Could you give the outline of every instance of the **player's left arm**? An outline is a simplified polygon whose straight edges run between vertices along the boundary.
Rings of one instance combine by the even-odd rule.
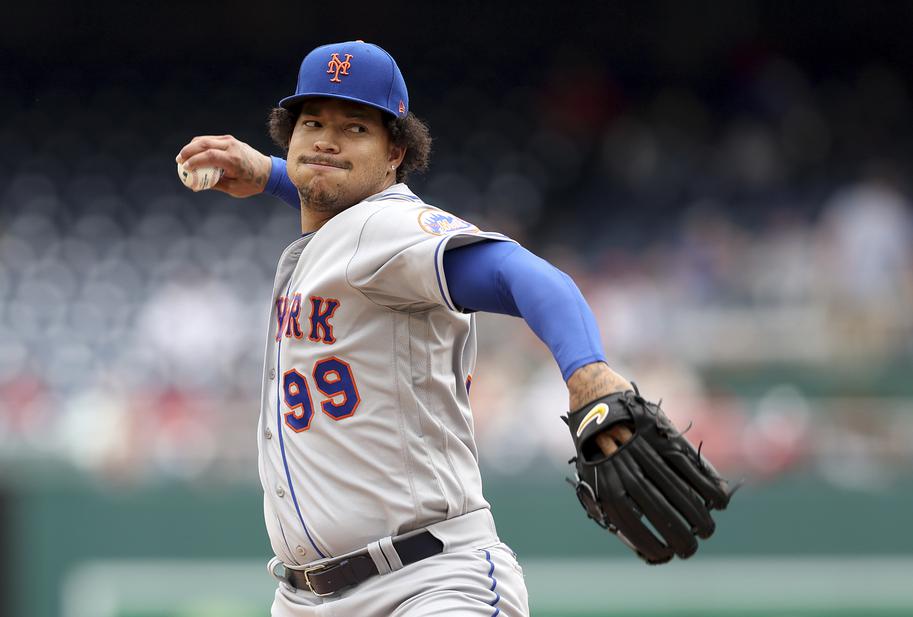
[[[569,480],[588,517],[616,535],[650,565],[664,563],[676,556],[686,559],[698,549],[698,539],[709,538],[716,527],[710,510],[725,510],[737,485],[731,486],[669,420],[658,405],[649,402],[626,380],[606,365],[593,315],[570,278],[517,245],[501,242],[458,247],[444,254],[444,267],[451,299],[460,306],[522,316],[553,353],[567,381],[570,397],[568,414],[564,417],[575,445],[575,478]]]
[[[448,250],[444,256],[444,271],[451,297],[458,306],[465,310],[492,312],[522,317],[539,338],[547,345],[560,368],[569,390],[569,409],[575,410],[592,401],[615,392],[632,390],[631,383],[613,370],[607,364],[595,318],[579,289],[569,276],[516,243],[488,241]],[[618,425],[596,439],[606,454],[614,453],[617,443],[625,443],[632,435],[624,425]]]

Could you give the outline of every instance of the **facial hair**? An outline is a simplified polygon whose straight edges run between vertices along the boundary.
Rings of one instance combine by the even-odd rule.
[[[364,198],[388,186],[389,182],[384,185],[384,181],[391,172],[380,167],[376,170],[377,176],[377,182],[373,183],[369,181],[330,184],[326,182],[313,182],[317,177],[312,177],[305,186],[297,188],[302,207],[312,212],[325,215],[334,216],[359,202]],[[337,162],[318,157],[309,157],[301,156],[297,159],[300,164],[315,163],[332,164]],[[352,163],[343,160],[339,166],[344,169],[352,170]],[[372,186],[381,187],[374,190],[364,190]]]
[[[323,213],[338,213],[347,207],[340,203],[342,196],[342,186],[338,185],[330,189],[313,188],[309,185],[297,189],[302,204],[312,211]],[[316,163],[321,164],[335,164],[344,169],[352,169],[351,163],[344,161],[340,162],[319,156],[298,156],[298,164]]]
[[[298,194],[303,206],[312,211],[323,213],[336,213],[346,208],[340,205],[340,192],[339,188],[332,192],[326,189],[315,189],[310,186],[306,186],[298,189]]]

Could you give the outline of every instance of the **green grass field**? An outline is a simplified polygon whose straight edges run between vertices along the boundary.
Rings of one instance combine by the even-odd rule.
[[[634,617],[894,617],[913,615],[913,588],[910,584],[913,557],[832,558],[697,558],[687,562],[676,562],[659,567],[647,567],[635,559],[570,559],[526,560],[524,571],[530,595],[531,613],[538,617],[589,617],[619,615]],[[64,617],[262,617],[270,606],[274,585],[263,564],[255,562],[211,562],[189,561],[108,561],[87,563],[70,573],[62,591]]]

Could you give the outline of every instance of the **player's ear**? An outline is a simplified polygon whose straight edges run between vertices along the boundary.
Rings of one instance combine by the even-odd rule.
[[[405,146],[398,146],[394,144],[391,144],[390,149],[389,161],[391,165],[395,165],[397,168],[401,164],[405,156],[406,150]]]

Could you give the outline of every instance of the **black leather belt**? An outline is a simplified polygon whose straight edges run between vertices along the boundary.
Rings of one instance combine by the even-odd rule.
[[[379,573],[378,569],[370,555],[366,552],[345,559],[337,563],[323,564],[301,570],[285,568],[285,578],[288,583],[298,589],[309,591],[319,596],[328,596],[345,588],[358,584]],[[403,567],[442,552],[443,543],[429,532],[425,531],[419,534],[402,539],[393,541],[393,546],[399,556]]]

